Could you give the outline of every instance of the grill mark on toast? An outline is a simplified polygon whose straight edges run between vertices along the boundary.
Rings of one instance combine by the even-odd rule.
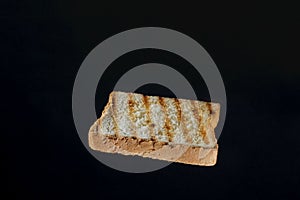
[[[159,103],[163,109],[164,115],[165,113],[165,122],[164,127],[166,131],[166,133],[168,137],[168,141],[171,142],[173,139],[174,134],[170,132],[171,129],[170,122],[166,108],[166,106],[164,102],[163,97],[159,97]]]
[[[201,134],[203,138],[204,143],[207,144],[209,143],[207,136],[206,130],[203,125],[202,127],[201,125],[200,130]]]
[[[193,116],[198,120],[196,121],[200,122],[201,118],[199,114],[198,107],[195,102],[196,101],[191,101]],[[200,123],[199,124],[200,126]]]
[[[136,119],[135,118],[134,114],[135,110],[134,111],[134,106],[136,103],[133,98],[133,94],[128,94],[128,110],[131,123],[132,126],[134,126],[134,125],[133,121],[134,123]],[[134,129],[133,132],[131,134],[132,137],[136,137],[137,135],[136,131]]]
[[[211,103],[208,103],[207,101],[206,105],[208,109],[210,115],[214,113],[213,112],[212,108]]]
[[[131,118],[134,118],[133,114],[134,110],[134,103],[135,103],[132,97],[132,94],[127,95],[129,96],[128,101],[129,110],[129,114]]]
[[[115,134],[113,135],[117,136],[120,136],[119,132],[119,128],[116,122],[117,117],[116,106],[116,97],[113,95],[111,95],[110,98],[111,98],[112,114],[112,119],[114,126],[113,125],[113,130]]]
[[[179,123],[180,126],[181,120],[181,112],[180,103],[178,99],[176,98],[174,99],[174,103],[176,107],[177,118]]]
[[[150,138],[148,139],[152,140],[155,140],[155,136],[153,132],[153,130],[152,123],[150,115],[150,110],[149,105],[150,107],[148,100],[148,96],[144,95],[143,96],[143,102],[145,106],[146,110],[146,117],[147,115],[146,123],[147,127],[148,125],[149,130],[150,134],[149,132]]]

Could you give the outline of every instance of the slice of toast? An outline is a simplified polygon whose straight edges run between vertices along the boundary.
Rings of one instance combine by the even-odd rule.
[[[89,145],[92,149],[109,153],[120,153],[126,155],[137,155],[150,158],[182,163],[209,166],[216,164],[218,147],[214,129],[217,125],[219,118],[220,108],[220,104],[200,101],[160,97],[156,96],[146,96],[141,94],[120,92],[115,91],[110,94],[108,102],[101,116],[92,126],[89,131]]]

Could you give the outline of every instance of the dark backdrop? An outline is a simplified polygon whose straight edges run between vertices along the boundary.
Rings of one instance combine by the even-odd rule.
[[[13,1],[3,2],[1,6],[1,89],[1,109],[3,129],[1,143],[1,165],[2,173],[1,180],[5,182],[4,190],[12,198],[33,197],[38,199],[51,198],[71,198],[100,199],[117,197],[121,198],[192,197],[200,199],[209,198],[261,199],[270,198],[293,199],[300,198],[299,123],[300,80],[299,53],[299,13],[293,5],[226,5],[191,5],[183,2],[166,4],[146,2],[140,5],[121,5],[107,6],[102,3],[85,3],[77,1],[45,1],[28,2]],[[209,53],[219,68],[225,84],[228,101],[226,122],[221,136],[218,142],[220,146],[217,165],[213,167],[199,167],[174,163],[161,170],[144,174],[130,174],[117,171],[107,167],[92,157],[82,144],[78,136],[73,122],[71,104],[72,89],[76,74],[83,60],[93,48],[108,37],[125,30],[145,26],[156,26],[170,28],[186,34],[198,41]],[[98,115],[100,113],[108,93],[112,88],[113,82],[109,82],[115,73],[119,73],[123,70],[122,66],[128,66],[145,61],[155,61],[168,64],[174,67],[187,66],[183,61],[166,53],[151,51],[144,51],[116,61],[111,71],[102,79],[105,87],[98,87],[96,98]],[[145,92],[163,94],[168,91],[156,86],[141,88]],[[204,83],[199,81],[198,92],[204,99],[208,98]],[[186,70],[193,81],[201,80],[195,77],[192,70]],[[99,96],[101,92],[106,95]]]

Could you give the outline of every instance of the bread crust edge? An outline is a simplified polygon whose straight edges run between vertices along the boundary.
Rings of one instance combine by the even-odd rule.
[[[176,144],[170,144],[152,141],[150,140],[142,140],[134,138],[127,138],[113,137],[99,133],[94,132],[95,128],[98,124],[100,119],[98,119],[91,127],[89,131],[88,140],[89,145],[91,149],[107,153],[116,153],[124,155],[140,156],[153,159],[157,159],[171,162],[175,162],[194,165],[205,166],[213,166],[217,163],[218,145],[213,148],[194,147],[186,145]]]

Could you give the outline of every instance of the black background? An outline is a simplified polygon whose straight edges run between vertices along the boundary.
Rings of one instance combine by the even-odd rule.
[[[74,198],[99,199],[119,197],[152,198],[186,197],[220,199],[228,198],[241,199],[263,199],[267,198],[300,199],[299,124],[300,77],[299,56],[299,13],[294,5],[225,5],[191,5],[185,2],[168,4],[145,2],[140,5],[123,5],[116,3],[112,7],[99,3],[85,3],[77,1],[44,1],[28,2],[10,1],[1,3],[1,33],[1,109],[3,128],[1,144],[1,169],[6,187],[2,188],[12,198],[32,197],[37,199],[56,198]],[[120,172],[107,167],[92,157],[82,144],[78,136],[73,122],[71,104],[72,89],[76,74],[83,60],[93,48],[108,37],[125,30],[145,26],[154,26],[170,28],[186,34],[198,41],[209,53],[219,68],[225,84],[228,102],[226,123],[218,142],[220,146],[217,165],[213,167],[199,167],[174,163],[161,170],[144,174],[132,174]],[[203,82],[188,67],[186,63],[167,53],[144,51],[116,61],[113,68],[101,81],[107,85],[98,87],[96,99],[100,103],[96,107],[99,115],[113,83],[107,82],[117,77],[116,72],[120,73],[127,66],[150,61],[162,62],[184,70],[196,85],[199,99],[207,99],[207,92]],[[154,86],[149,88],[145,92],[153,91]],[[156,93],[164,92],[158,89]]]

